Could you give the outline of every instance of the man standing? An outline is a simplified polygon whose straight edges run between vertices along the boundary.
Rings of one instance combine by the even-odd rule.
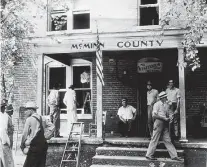
[[[13,134],[14,128],[12,122],[13,108],[13,107],[11,104],[7,106],[6,109],[7,110],[5,110],[9,117],[8,122],[9,120],[8,129],[8,135],[10,140],[11,148],[13,147]]]
[[[25,112],[26,117],[27,117],[24,128],[23,133],[21,144],[21,146],[20,146],[24,154],[27,154],[27,156],[23,167],[45,167],[47,150],[48,148],[47,142],[44,135],[44,130],[42,124],[42,117],[36,113],[36,109],[38,108],[35,104],[34,102],[28,102],[25,107],[26,111]]]
[[[152,137],[153,127],[153,123],[152,114],[153,106],[156,102],[158,97],[158,90],[154,89],[153,89],[151,81],[148,81],[147,84],[147,102],[148,118],[148,126],[150,134],[151,138]]]
[[[75,86],[71,85],[65,94],[63,101],[63,103],[67,106],[67,110],[68,124],[68,130],[69,132],[71,128],[71,124],[75,122],[77,122],[78,118],[77,119],[76,103],[77,103],[76,100],[76,93],[74,89],[74,87]]]
[[[8,134],[9,130],[9,129],[12,125],[10,121],[9,122],[9,117],[7,113],[5,113],[6,101],[7,100],[1,100],[1,104],[0,119],[0,166],[7,167],[14,167],[14,162],[12,153],[12,149],[10,139]]]
[[[181,160],[178,156],[177,158],[177,153],[175,148],[173,144],[171,143],[171,139],[170,139],[168,126],[170,118],[169,117],[169,111],[170,111],[169,107],[170,107],[168,103],[167,102],[167,96],[165,92],[161,92],[159,95],[159,98],[160,100],[154,104],[153,111],[153,118],[155,119],[153,131],[153,135],[151,140],[147,151],[146,158],[150,160],[156,160],[156,158],[154,158],[154,154],[160,138],[162,134],[162,137],[163,141],[169,153],[172,160],[176,160],[180,161]]]
[[[127,102],[128,102],[126,98],[123,98],[122,101],[122,105],[119,109],[117,115],[118,115],[120,120],[119,125],[119,130],[122,136],[128,137],[130,133],[131,129],[131,125],[134,120],[135,120],[136,116],[137,113],[135,108],[132,106],[127,104]]]
[[[170,100],[171,105],[171,109],[173,112],[173,116],[171,124],[171,126],[170,127],[174,130],[172,130],[174,137],[175,138],[172,138],[177,140],[179,137],[179,119],[180,103],[180,90],[174,86],[174,82],[173,80],[169,80],[169,84],[167,89],[166,90],[167,98],[169,102]]]
[[[51,121],[55,126],[54,138],[55,137],[61,137],[60,134],[60,114],[59,103],[60,99],[59,101],[59,95],[58,86],[56,83],[53,87],[53,89],[51,90],[49,95],[47,99],[48,106],[50,107],[50,117]]]

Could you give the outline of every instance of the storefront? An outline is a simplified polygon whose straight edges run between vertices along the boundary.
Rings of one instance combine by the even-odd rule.
[[[101,85],[99,80],[96,75],[96,56],[95,52],[96,48],[96,34],[92,37],[86,37],[82,39],[65,39],[61,44],[53,43],[48,44],[47,39],[39,43],[38,89],[38,103],[43,114],[48,114],[48,109],[46,102],[46,98],[52,86],[56,82],[60,82],[60,88],[61,99],[63,99],[65,91],[69,85],[74,84],[77,96],[78,105],[77,110],[79,120],[85,122],[85,132],[88,133],[88,124],[92,122],[97,122],[97,138],[102,137],[102,111],[107,111],[106,132],[114,134],[117,133],[117,123],[118,119],[116,115],[120,104],[120,99],[127,96],[130,104],[137,108],[138,112],[138,116],[134,123],[134,131],[133,135],[142,137],[146,136],[146,84],[147,80],[151,80],[155,88],[160,91],[165,90],[169,79],[175,79],[177,87],[181,90],[181,119],[180,123],[181,129],[181,140],[186,142],[186,91],[185,74],[186,70],[182,67],[184,56],[183,49],[180,45],[181,36],[155,36],[141,37],[140,32],[136,34],[116,35],[106,36],[108,35],[100,35],[101,47],[103,54],[103,69],[105,86]],[[61,102],[61,131],[63,134],[66,124],[66,108]],[[203,47],[207,46],[206,37],[199,46]]]

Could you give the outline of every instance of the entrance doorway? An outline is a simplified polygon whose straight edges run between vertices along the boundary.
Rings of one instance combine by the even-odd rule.
[[[149,133],[147,125],[147,87],[146,83],[150,80],[153,84],[153,88],[158,90],[158,92],[164,91],[166,90],[168,81],[171,79],[175,81],[175,86],[179,88],[178,79],[178,73],[177,62],[178,54],[176,49],[171,49],[167,50],[156,50],[142,51],[141,58],[140,56],[138,62],[144,58],[147,66],[146,69],[138,71],[138,78],[137,82],[138,88],[137,87],[138,95],[137,99],[138,113],[137,128],[138,130],[136,136],[143,137],[148,137]],[[160,69],[160,67],[156,69],[156,65],[157,63],[161,63],[162,67]],[[154,60],[154,63],[151,62]]]

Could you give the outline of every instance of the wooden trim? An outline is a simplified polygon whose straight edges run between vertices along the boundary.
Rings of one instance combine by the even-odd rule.
[[[188,140],[187,141],[186,130],[186,106],[185,89],[185,67],[183,66],[184,60],[184,49],[182,48],[178,48],[178,59],[179,81],[179,86],[181,98],[180,101],[180,135],[181,133],[180,141],[183,142],[187,142]]]

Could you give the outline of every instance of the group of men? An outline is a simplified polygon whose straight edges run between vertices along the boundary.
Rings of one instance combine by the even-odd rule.
[[[146,156],[147,159],[151,160],[155,160],[154,155],[156,148],[161,137],[172,159],[180,161],[181,160],[178,156],[175,148],[171,141],[171,137],[173,140],[178,139],[179,135],[179,119],[180,97],[180,93],[179,89],[174,86],[174,80],[169,80],[168,86],[166,90],[160,93],[152,87],[152,82],[148,81],[147,84],[147,112],[148,118],[147,122],[150,135],[150,142]],[[132,123],[135,120],[137,113],[136,109],[132,106],[127,104],[127,99],[123,97],[122,101],[122,105],[119,109],[117,114],[120,120],[119,125],[121,135],[126,137],[130,134]]]

